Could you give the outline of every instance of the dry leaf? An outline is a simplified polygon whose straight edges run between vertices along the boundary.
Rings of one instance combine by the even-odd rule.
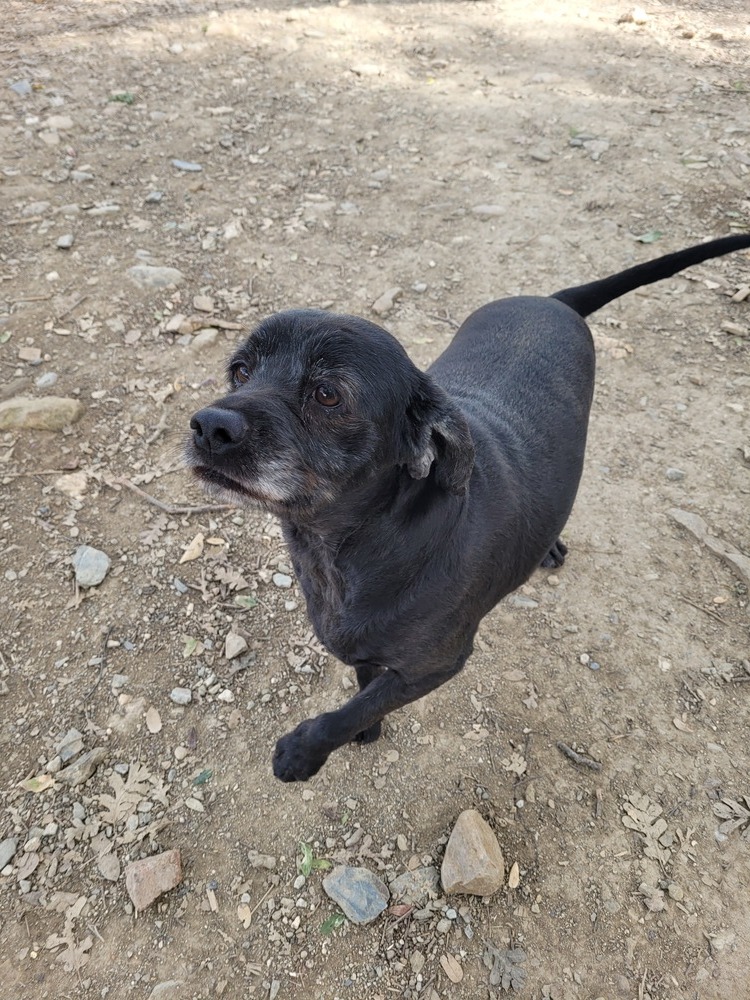
[[[456,958],[448,953],[440,957],[440,963],[447,977],[455,984],[460,983],[464,975],[462,967]]]
[[[692,733],[694,731],[681,719],[676,716],[673,720],[673,724],[679,731],[688,733]]]
[[[622,822],[626,827],[639,833],[644,839],[644,854],[648,857],[663,863],[669,862],[672,853],[668,849],[672,842],[672,838],[667,829],[667,821],[661,816],[662,808],[658,803],[652,802],[648,797],[636,791],[627,797],[623,804],[625,814],[622,818]]]
[[[250,906],[247,904],[240,904],[237,908],[238,917],[246,930],[250,927],[252,916],[252,912]]]
[[[54,777],[50,774],[43,773],[39,776],[23,780],[18,784],[27,791],[35,793],[40,793],[52,787],[54,783]]]
[[[204,535],[200,531],[191,541],[183,553],[179,561],[180,564],[197,559],[202,555],[204,546]]]
[[[152,734],[156,734],[160,732],[162,728],[162,723],[159,711],[153,706],[147,710],[145,717],[146,724],[148,731]]]
[[[520,883],[520,871],[518,862],[514,862],[510,870],[508,878],[508,887],[511,889],[516,889]]]

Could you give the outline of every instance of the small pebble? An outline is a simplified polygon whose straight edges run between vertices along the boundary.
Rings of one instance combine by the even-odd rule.
[[[184,172],[199,172],[203,170],[202,166],[196,163],[179,159],[172,159],[170,162],[175,168]]]
[[[286,589],[291,588],[293,582],[291,577],[286,574],[280,573],[275,573],[272,578],[273,582],[277,587]]]
[[[182,705],[188,705],[192,700],[192,692],[190,689],[182,687],[175,687],[170,694],[170,698],[175,704]]]
[[[69,233],[61,236],[57,239],[56,243],[56,247],[62,249],[67,249],[71,248],[74,242],[74,234]]]
[[[42,389],[50,388],[55,385],[58,380],[58,376],[57,373],[50,371],[51,372],[46,372],[39,376],[35,381],[36,387]]]
[[[667,479],[675,482],[684,480],[685,476],[685,472],[677,468],[668,467],[665,474]]]

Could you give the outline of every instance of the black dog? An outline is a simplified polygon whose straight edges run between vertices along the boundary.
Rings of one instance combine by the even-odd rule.
[[[473,313],[426,374],[417,369],[392,335],[363,319],[310,310],[281,312],[261,322],[228,364],[230,394],[192,416],[188,463],[211,492],[237,503],[259,503],[279,516],[317,636],[336,657],[355,668],[360,692],[341,708],[302,722],[276,744],[274,775],[287,782],[314,776],[332,751],[352,740],[369,743],[378,737],[383,717],[443,684],[463,668],[481,618],[503,597],[523,583],[538,566],[561,566],[567,550],[558,537],[571,511],[582,470],[595,367],[593,340],[583,318],[623,294],[710,258],[750,246],[750,235],[726,237],[634,267],[615,276],[544,297],[515,297],[491,303]]]

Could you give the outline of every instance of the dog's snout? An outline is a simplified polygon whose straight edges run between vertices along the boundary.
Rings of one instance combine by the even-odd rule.
[[[190,426],[193,432],[193,439],[197,448],[204,452],[216,455],[229,451],[241,442],[247,430],[247,424],[242,414],[236,411],[214,407],[208,407],[194,414],[190,421]]]

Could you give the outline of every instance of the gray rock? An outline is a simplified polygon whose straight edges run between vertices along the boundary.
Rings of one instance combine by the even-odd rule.
[[[184,706],[191,703],[192,699],[192,692],[189,688],[177,687],[170,692],[170,699],[176,704]]]
[[[0,871],[8,865],[15,855],[17,848],[17,840],[11,837],[9,837],[0,842]]]
[[[407,871],[393,880],[390,884],[390,892],[395,902],[403,903],[409,905],[423,905],[428,899],[437,897],[439,893],[439,874],[435,866],[426,866]]]
[[[286,574],[277,572],[273,574],[272,581],[278,587],[284,589],[289,589],[292,585],[292,578]]]
[[[538,607],[538,602],[525,595],[517,593],[512,593],[507,599],[508,605],[523,609],[534,609]]]
[[[189,349],[194,352],[198,352],[213,345],[216,341],[218,336],[218,329],[208,327],[199,331],[193,338],[189,345]]]
[[[145,196],[144,202],[148,204],[157,204],[161,202],[164,196],[164,192],[157,190],[152,190]]]
[[[32,92],[32,86],[30,81],[23,79],[10,84],[10,89],[14,91],[19,96],[25,97],[30,95]]]
[[[60,249],[70,249],[74,242],[75,237],[73,233],[69,233],[61,236],[57,239],[56,243],[56,247]]]
[[[202,166],[196,163],[179,159],[173,159],[169,162],[177,169],[186,172],[199,172],[203,170]]]
[[[684,480],[685,476],[685,472],[677,468],[669,467],[671,468],[667,468],[665,473],[666,477],[669,481],[675,481],[675,482]]]
[[[86,183],[94,181],[94,176],[91,172],[79,170],[72,170],[70,173],[70,179],[75,183]]]
[[[103,581],[111,565],[111,560],[104,552],[90,546],[82,545],[76,551],[72,560],[75,571],[75,578],[78,586],[86,588],[96,586]]]
[[[504,859],[495,835],[487,823],[476,810],[466,810],[459,815],[447,845],[441,872],[442,885],[446,893],[463,893],[482,896],[489,896],[498,890],[504,882]]]
[[[58,380],[58,375],[54,372],[46,372],[38,377],[35,381],[36,388],[45,389],[50,388],[55,385]]]
[[[387,907],[389,899],[389,889],[382,880],[365,868],[357,867],[337,866],[323,879],[323,887],[328,896],[339,905],[349,920],[356,924],[366,924],[372,921]]]
[[[15,429],[30,429],[58,431],[78,420],[83,412],[83,405],[76,399],[52,396],[38,398],[17,396],[0,403],[0,430]]]
[[[499,204],[482,204],[473,207],[471,210],[472,214],[485,218],[498,217],[507,214],[507,207]]]
[[[140,264],[129,268],[127,273],[131,280],[143,288],[157,290],[182,283],[184,279],[182,272],[175,268]]]
[[[97,747],[83,754],[80,758],[58,773],[57,779],[73,787],[82,784],[92,776],[99,765],[107,757],[107,750],[103,747]]]
[[[60,740],[55,746],[57,752],[61,759],[62,763],[67,763],[83,750],[83,736],[76,728],[71,728]]]
[[[402,294],[402,289],[399,287],[394,287],[385,291],[371,306],[373,312],[380,316],[385,316],[392,310],[397,300]]]
[[[184,985],[184,981],[176,980],[164,981],[154,986],[147,1000],[172,1000],[178,995],[181,988]]]
[[[57,131],[63,131],[68,130],[74,127],[74,123],[70,116],[64,115],[50,115],[45,123],[47,128]]]

